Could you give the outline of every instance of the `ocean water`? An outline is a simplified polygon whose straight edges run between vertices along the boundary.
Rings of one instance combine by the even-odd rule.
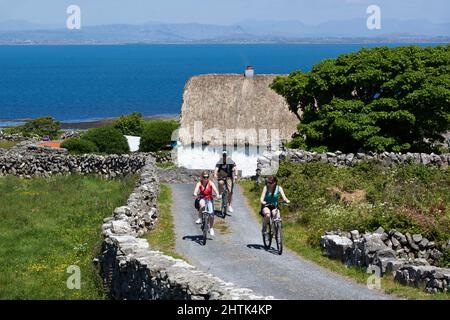
[[[82,121],[117,116],[137,111],[145,115],[178,114],[181,108],[183,88],[187,80],[193,75],[209,73],[242,73],[247,65],[253,65],[256,73],[289,73],[297,69],[308,70],[322,59],[336,57],[340,54],[354,52],[364,46],[355,44],[347,45],[308,45],[280,45],[133,45],[89,46],[0,46],[0,124],[10,120],[50,115],[61,121]]]

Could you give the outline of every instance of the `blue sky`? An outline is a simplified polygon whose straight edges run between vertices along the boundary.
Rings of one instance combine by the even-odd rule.
[[[83,25],[91,25],[117,23],[131,23],[138,24],[153,21],[181,23],[186,22],[192,22],[216,24],[232,24],[245,20],[297,20],[309,24],[317,24],[332,20],[345,20],[366,17],[366,9],[369,4],[378,4],[382,10],[382,18],[403,20],[416,19],[421,19],[433,22],[450,22],[450,0],[220,0],[165,0],[161,1],[151,0],[0,0],[0,21],[21,19],[40,24],[64,26],[67,17],[66,8],[73,3],[81,6]]]

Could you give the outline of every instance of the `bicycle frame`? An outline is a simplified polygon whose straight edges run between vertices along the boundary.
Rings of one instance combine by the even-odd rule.
[[[207,236],[208,233],[210,229],[210,221],[209,223],[210,214],[207,210],[207,208],[206,206],[202,213],[202,223],[201,228],[203,232],[203,240],[202,242],[204,246],[206,244]]]
[[[278,207],[275,209],[270,211],[269,220],[265,227],[265,233],[263,230],[263,242],[266,249],[271,248],[272,240],[274,236],[276,241],[278,253],[281,256],[283,248],[282,243],[282,225],[281,212]],[[276,215],[274,217],[274,210]],[[263,225],[264,223],[264,216],[263,218]]]

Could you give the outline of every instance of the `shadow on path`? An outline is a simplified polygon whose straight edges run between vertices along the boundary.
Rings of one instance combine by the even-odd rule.
[[[272,248],[266,249],[263,245],[257,244],[248,244],[247,247],[251,249],[262,250],[266,251],[272,254],[279,255],[278,252],[278,251],[271,247]]]
[[[201,246],[203,246],[203,235],[194,235],[190,236],[183,236],[182,240],[189,240],[198,244]],[[209,237],[208,236],[207,240],[214,240]]]

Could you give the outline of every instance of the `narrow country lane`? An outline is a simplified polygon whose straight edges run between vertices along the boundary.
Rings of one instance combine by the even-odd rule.
[[[226,218],[229,231],[222,235],[216,228],[216,235],[208,239],[206,246],[201,246],[200,241],[202,237],[200,227],[195,224],[196,213],[193,207],[193,184],[172,184],[173,202],[172,210],[174,218],[176,237],[176,251],[186,257],[191,264],[228,282],[232,282],[242,287],[250,288],[256,293],[261,295],[272,296],[277,299],[395,299],[395,297],[372,290],[305,260],[286,249],[281,256],[276,253],[264,250],[260,230],[260,222],[249,209],[241,190],[237,185],[235,189],[234,202],[232,216]]]

